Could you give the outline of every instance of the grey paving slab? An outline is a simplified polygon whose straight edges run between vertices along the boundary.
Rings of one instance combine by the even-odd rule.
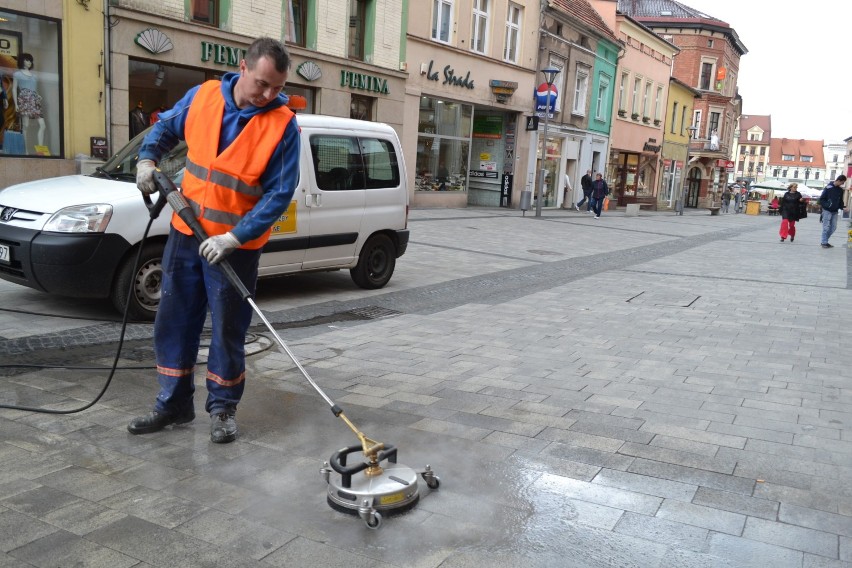
[[[99,554],[117,554],[114,565],[147,566],[288,566],[341,565],[395,567],[534,566],[685,568],[835,568],[852,562],[852,491],[837,481],[852,478],[852,384],[835,354],[845,352],[852,337],[841,315],[852,308],[846,249],[817,249],[818,224],[800,223],[801,244],[779,248],[776,219],[766,217],[651,214],[630,218],[614,213],[596,224],[573,212],[548,212],[544,220],[525,218],[512,211],[472,209],[411,211],[412,242],[385,290],[356,290],[345,272],[260,282],[257,301],[312,374],[365,434],[398,446],[400,462],[419,468],[429,462],[443,479],[440,490],[424,490],[417,508],[370,532],[359,519],[329,509],[319,468],[333,451],[358,441],[274,346],[248,357],[246,392],[239,412],[240,438],[223,447],[211,444],[203,409],[204,380],[197,381],[196,422],[147,436],[130,436],[125,428],[129,418],[150,408],[155,393],[150,326],[134,326],[124,354],[129,365],[101,402],[83,413],[60,417],[0,409],[0,566],[47,565],[89,560],[109,565]],[[0,309],[0,356],[75,358],[112,363],[106,348],[117,337],[119,325],[83,320],[50,323]],[[72,407],[96,395],[100,378],[84,371],[52,369],[11,373],[0,390],[0,399]],[[103,313],[95,304],[69,302],[0,283],[0,305],[32,306],[72,315]],[[344,312],[372,306],[388,309],[389,317],[354,320]]]
[[[62,531],[57,531],[10,552],[10,555],[23,562],[27,562],[35,566],[77,566],[91,568],[129,568],[138,565],[138,560],[111,549],[78,537],[74,534]]]

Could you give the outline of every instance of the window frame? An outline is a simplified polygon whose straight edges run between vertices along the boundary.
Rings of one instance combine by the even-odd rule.
[[[520,58],[520,44],[521,30],[523,23],[523,7],[510,1],[507,8],[506,26],[504,40],[503,61],[514,64],[517,64]]]
[[[606,119],[605,107],[608,96],[611,83],[610,77],[604,74],[600,74],[598,82],[598,91],[597,96],[595,118],[602,121]]]
[[[431,33],[431,39],[437,42],[447,44],[451,43],[453,33],[451,28],[453,17],[455,0],[433,0],[432,28]],[[446,35],[446,39],[442,38],[442,28]],[[444,21],[445,16],[448,21]]]
[[[220,0],[191,0],[188,4],[189,16],[189,20],[193,23],[219,28],[219,22]],[[196,8],[202,4],[207,4],[208,14],[206,18],[198,17],[196,15]]]
[[[629,72],[622,72],[621,77],[621,81],[619,87],[619,105],[618,107],[620,111],[624,111],[626,113],[627,108],[625,102],[626,104],[626,83],[629,78]]]
[[[491,0],[474,0],[472,8],[472,17],[470,47],[471,51],[482,54],[487,54],[489,48],[488,41],[489,39]],[[481,48],[476,47],[481,44]]]
[[[285,39],[286,43],[303,47],[307,46],[306,32],[308,13],[307,0],[287,0],[285,7],[286,12],[285,19]]]
[[[577,64],[575,72],[575,76],[574,95],[572,105],[572,114],[579,116],[586,116],[586,101],[588,97],[588,93],[590,73],[590,68],[583,65]]]

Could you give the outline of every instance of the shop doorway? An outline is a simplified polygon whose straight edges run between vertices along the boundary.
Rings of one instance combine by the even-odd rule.
[[[701,176],[700,168],[696,167],[691,167],[688,173],[687,182],[687,196],[685,206],[687,207],[698,208],[698,203],[700,190]]]
[[[185,68],[153,62],[130,59],[128,63],[128,108],[131,113],[131,119],[136,119],[132,115],[139,108],[144,115],[142,119],[149,125],[156,121],[157,114],[172,107],[189,89],[204,82],[205,80],[214,78],[214,75],[202,70]],[[135,121],[131,120],[130,125]]]

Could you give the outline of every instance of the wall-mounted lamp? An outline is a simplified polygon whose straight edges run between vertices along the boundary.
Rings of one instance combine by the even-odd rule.
[[[165,78],[165,70],[164,66],[160,65],[157,68],[155,75],[154,85],[158,87],[161,86]]]

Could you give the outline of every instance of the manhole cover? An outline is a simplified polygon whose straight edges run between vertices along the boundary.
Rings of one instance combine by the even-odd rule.
[[[627,303],[635,304],[661,306],[690,307],[701,297],[693,294],[674,291],[658,292],[660,291],[643,291],[627,299]]]
[[[367,306],[369,307],[356,308],[347,312],[350,314],[363,319],[377,319],[390,316],[399,315],[401,312],[395,310],[374,306]]]

